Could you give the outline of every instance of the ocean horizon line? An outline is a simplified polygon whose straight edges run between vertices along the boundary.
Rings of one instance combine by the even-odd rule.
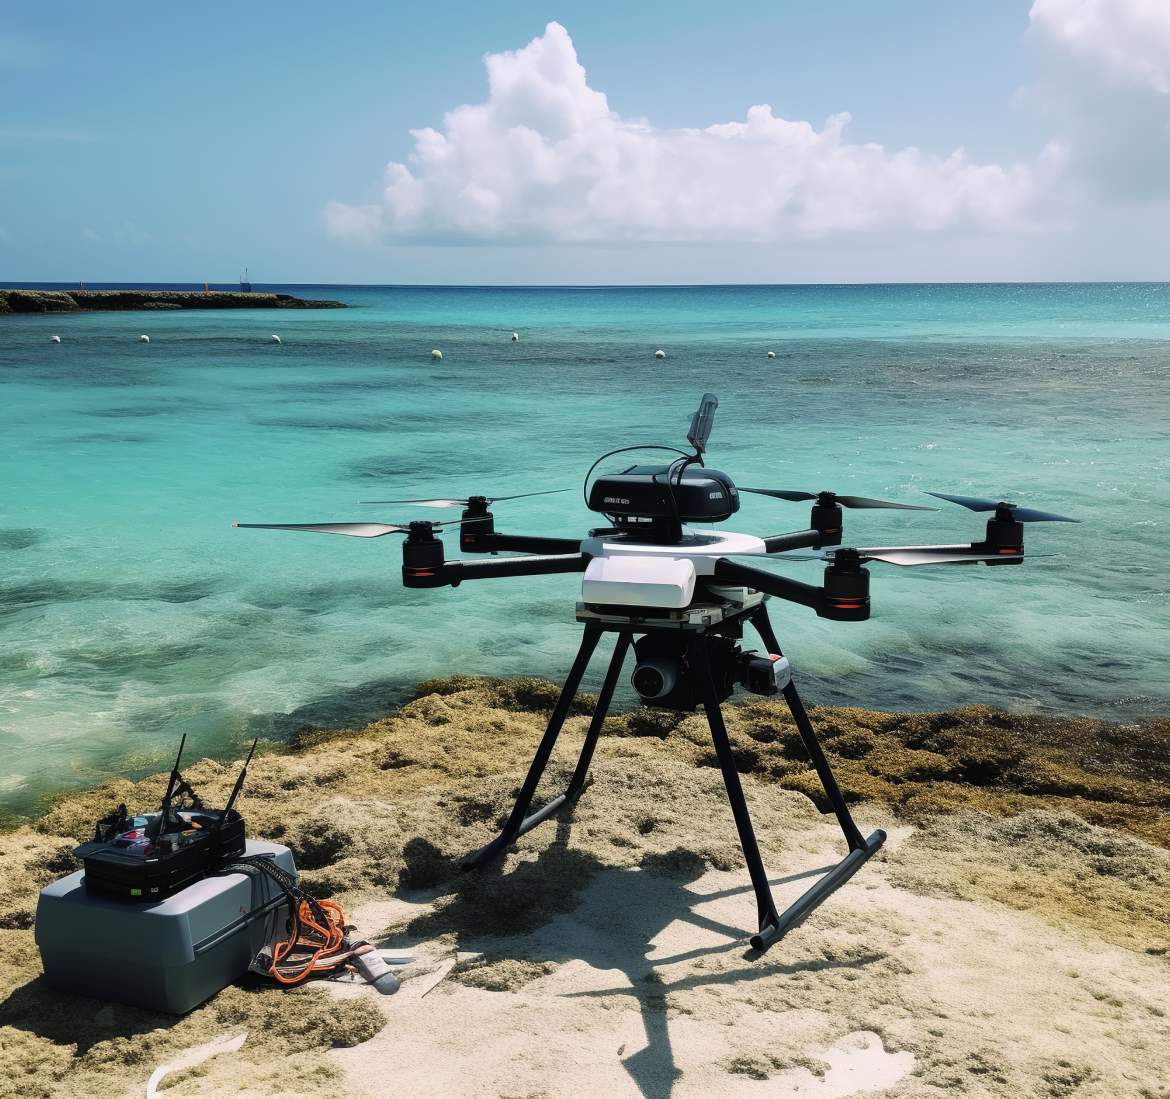
[[[1108,280],[1014,281],[995,280],[822,282],[668,283],[494,284],[460,283],[355,283],[253,281],[249,285],[258,287],[401,290],[537,291],[626,290],[704,290],[874,288],[912,288],[1071,287],[1155,287],[1170,286],[1170,280]],[[90,282],[85,284],[90,290],[189,290],[238,291],[241,282],[132,281],[128,282]],[[81,285],[81,281],[9,281],[0,279],[0,288],[48,291],[70,291]]]

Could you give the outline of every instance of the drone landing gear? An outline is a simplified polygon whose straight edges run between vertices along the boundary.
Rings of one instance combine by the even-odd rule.
[[[497,838],[465,859],[464,870],[478,869],[521,836],[569,804],[573,804],[592,780],[588,768],[634,633],[663,632],[641,622],[637,626],[587,623],[581,645],[508,821]],[[782,690],[805,745],[830,800],[849,847],[847,856],[785,911],[777,913],[720,708],[710,662],[707,630],[686,631],[698,691],[705,711],[742,848],[757,900],[759,931],[750,940],[753,949],[765,950],[802,922],[810,912],[853,876],[866,860],[881,847],[887,835],[880,829],[863,839],[848,810],[794,685],[790,683]],[[564,793],[530,815],[528,809],[586,669],[603,631],[618,632],[618,638],[575,771]],[[771,653],[781,653],[762,603],[750,615],[750,620]],[[678,638],[676,628],[668,633]]]

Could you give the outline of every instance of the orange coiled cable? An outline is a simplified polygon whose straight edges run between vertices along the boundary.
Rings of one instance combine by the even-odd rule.
[[[345,942],[345,919],[342,909],[331,901],[316,901],[311,904],[303,898],[299,903],[292,932],[287,940],[275,945],[271,975],[280,982],[287,984],[297,983],[316,970],[337,968],[351,952],[346,946],[340,957],[332,957]],[[320,917],[313,911],[314,907],[320,909]]]

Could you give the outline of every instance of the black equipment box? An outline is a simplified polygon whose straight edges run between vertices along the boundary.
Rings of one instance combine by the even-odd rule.
[[[228,811],[226,824],[221,825],[222,811],[195,811],[182,813],[185,823],[191,826],[170,842],[170,850],[148,855],[133,853],[133,844],[119,846],[120,840],[93,842],[78,848],[74,853],[83,863],[87,888],[101,890],[133,903],[155,902],[172,896],[183,888],[215,871],[226,861],[245,854],[245,827],[243,819],[235,809]],[[152,814],[146,818],[148,830],[154,822],[151,818],[162,814]],[[168,842],[163,839],[154,849]]]
[[[245,822],[234,806],[256,746],[255,741],[224,810],[207,809],[194,789],[182,777],[178,769],[185,741],[184,736],[160,810],[143,816],[129,817],[124,803],[117,811],[97,822],[93,840],[77,848],[73,854],[83,862],[85,887],[131,903],[153,903],[167,899],[193,883],[217,872],[224,863],[245,853]]]

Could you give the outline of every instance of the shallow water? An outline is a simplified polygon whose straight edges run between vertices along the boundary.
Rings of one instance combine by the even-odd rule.
[[[543,534],[583,533],[597,522],[579,496],[584,471],[603,451],[638,441],[680,444],[702,391],[720,396],[708,461],[744,484],[847,492],[929,504],[921,489],[1008,499],[1084,521],[1029,526],[1029,549],[1055,555],[1009,569],[872,566],[873,618],[862,624],[824,622],[802,608],[773,602],[773,619],[808,701],[908,710],[948,708],[969,702],[1133,720],[1167,710],[1170,424],[1170,285],[514,289],[256,287],[360,305],[340,311],[106,313],[0,318],[0,806],[23,812],[46,790],[157,768],[185,731],[196,756],[227,754],[257,733],[279,736],[304,724],[356,723],[385,711],[413,681],[454,672],[563,677],[577,645],[576,576],[501,580],[421,593],[400,587],[398,536],[369,540],[232,529],[230,523],[457,517],[457,512],[358,506],[357,500],[570,488],[566,493],[496,505],[497,528]],[[846,511],[846,544],[954,542],[981,537],[983,517],[944,503],[938,513]],[[729,527],[767,535],[807,525],[806,506],[749,496]],[[808,583],[820,583],[820,564],[769,566]]]

